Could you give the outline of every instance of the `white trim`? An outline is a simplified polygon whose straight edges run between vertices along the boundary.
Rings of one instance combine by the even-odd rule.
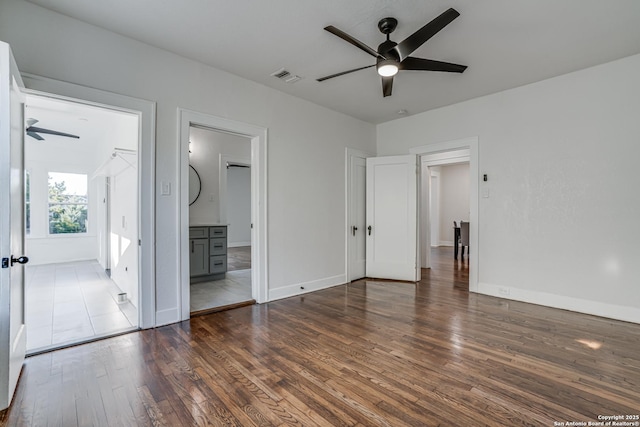
[[[486,295],[529,303],[603,317],[607,318],[636,323],[640,324],[640,308],[628,306],[622,306],[548,293],[532,291],[513,287],[501,286],[482,282],[478,284],[478,292]]]
[[[296,284],[279,287],[269,292],[269,301],[291,297],[332,287],[342,285],[347,282],[347,277],[343,275],[334,276]]]
[[[186,320],[190,318],[189,242],[188,179],[189,157],[189,128],[193,125],[247,137],[251,139],[251,150],[252,222],[254,226],[252,236],[252,297],[259,303],[267,302],[268,292],[267,198],[267,128],[257,126],[181,108],[177,108],[178,117],[179,177],[180,200],[179,207],[179,277],[180,281],[179,300],[179,319]]]
[[[470,230],[469,263],[469,291],[478,293],[479,262],[479,228],[480,228],[479,215],[479,138],[476,136],[455,140],[431,144],[415,147],[410,149],[410,153],[425,156],[429,156],[436,153],[457,152],[452,157],[460,159],[459,151],[469,149],[470,180],[470,223],[475,224]],[[430,230],[427,230],[428,236],[430,239]]]
[[[345,149],[345,229],[344,233],[345,239],[345,274],[346,282],[348,282],[350,277],[350,248],[350,222],[353,202],[350,188],[352,171],[351,168],[351,157],[357,157],[365,159],[369,157],[375,157],[375,155],[370,153],[347,147]]]
[[[156,322],[157,326],[160,326],[175,323],[178,318],[180,313],[178,308],[173,308],[169,309],[163,310],[156,312]]]
[[[251,246],[251,242],[250,241],[248,242],[240,242],[228,243],[227,247],[242,247]]]
[[[139,142],[139,205],[138,226],[140,243],[139,254],[139,326],[144,329],[156,326],[155,243],[155,135],[156,103],[151,101],[131,97],[71,83],[60,81],[26,73],[22,76],[29,89],[24,90],[27,94],[67,101],[136,114],[140,117]]]
[[[227,216],[227,174],[228,170],[226,166],[227,162],[240,165],[251,166],[251,159],[249,158],[219,153],[219,218],[220,222],[224,224],[228,223]]]

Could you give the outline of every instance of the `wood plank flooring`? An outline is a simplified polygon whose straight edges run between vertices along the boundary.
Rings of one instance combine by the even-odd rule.
[[[239,247],[231,247],[227,248],[227,271],[233,271],[240,270],[251,269],[251,246],[243,246]]]
[[[640,414],[640,325],[627,323],[469,293],[465,289],[466,263],[454,264],[452,254],[447,249],[419,284],[364,280],[288,299],[226,311],[151,330],[147,330],[28,358],[11,408],[0,415],[0,426],[50,425],[59,426],[277,426],[286,425],[309,426],[553,426],[557,423],[598,421],[598,416],[624,415],[632,418]]]

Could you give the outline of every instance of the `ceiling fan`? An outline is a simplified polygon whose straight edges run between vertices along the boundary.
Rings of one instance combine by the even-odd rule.
[[[381,19],[378,24],[379,30],[386,35],[386,40],[378,46],[378,50],[376,51],[353,37],[333,26],[328,26],[324,29],[371,55],[376,57],[376,64],[365,66],[330,75],[317,79],[319,82],[375,66],[382,79],[383,98],[392,95],[393,77],[401,70],[437,71],[462,73],[468,66],[409,56],[428,40],[460,15],[455,9],[450,8],[399,43],[390,40],[389,36],[395,29],[398,23],[397,19],[389,17]]]
[[[40,133],[79,139],[79,136],[67,133],[57,131],[33,126],[35,124],[39,121],[30,117],[27,121],[27,126],[26,131],[27,135],[39,141],[45,140],[40,134]]]

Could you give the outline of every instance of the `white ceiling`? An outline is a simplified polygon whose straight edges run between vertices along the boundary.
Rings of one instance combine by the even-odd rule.
[[[399,118],[398,111],[404,109],[413,114],[541,80],[634,54],[640,53],[640,0],[359,0],[134,0],[85,1],[69,0],[29,0],[38,5],[195,60],[369,122],[378,123]],[[375,49],[385,38],[376,28],[379,19],[389,16],[397,18],[400,24],[390,39],[399,42],[451,6],[462,14],[415,52],[413,56],[463,64],[469,67],[463,74],[411,71],[401,71],[394,81],[393,96],[382,98],[380,81],[374,67],[320,83],[314,79],[330,74],[374,63],[376,59],[322,29],[332,24]],[[269,75],[282,67],[304,78],[295,84],[288,84]]]
[[[33,95],[27,95],[25,110],[25,119],[35,119],[39,121],[33,126],[72,134],[81,137],[76,139],[42,133],[41,136],[46,140],[38,143],[56,144],[62,149],[80,149],[92,152],[99,150],[100,144],[108,144],[122,148],[133,148],[121,145],[132,140],[130,134],[137,135],[138,118],[135,114],[79,103]],[[27,141],[36,141],[27,136]],[[137,137],[132,141],[137,144]]]

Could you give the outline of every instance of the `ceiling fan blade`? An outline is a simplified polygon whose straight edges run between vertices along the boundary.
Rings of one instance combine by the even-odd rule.
[[[376,65],[374,64],[349,70],[334,74],[323,77],[316,79],[319,82],[336,77],[350,73],[368,68],[374,67]]]
[[[40,141],[44,140],[44,138],[38,134],[32,131],[28,131],[27,129],[27,135],[30,136],[35,139]]]
[[[450,8],[415,32],[400,43],[394,48],[398,55],[401,62],[417,49],[424,43],[450,23],[461,14],[454,9]]]
[[[27,127],[31,127],[32,126],[38,122],[38,120],[32,118],[28,118],[26,121]]]
[[[390,77],[382,77],[382,83],[383,97],[391,96],[392,92],[393,82],[394,77],[392,76]]]
[[[377,52],[370,47],[342,31],[333,26],[328,26],[323,29],[337,36],[367,53],[375,57],[381,56]]]
[[[69,137],[79,139],[79,136],[67,133],[51,130],[37,127],[33,126],[31,126],[26,129],[27,133],[31,132],[32,133],[36,133],[34,132],[48,134],[59,136]]]
[[[451,63],[438,61],[427,59],[411,57],[408,57],[400,63],[400,70],[410,70],[433,71],[451,72],[460,73],[464,72],[467,66]]]

